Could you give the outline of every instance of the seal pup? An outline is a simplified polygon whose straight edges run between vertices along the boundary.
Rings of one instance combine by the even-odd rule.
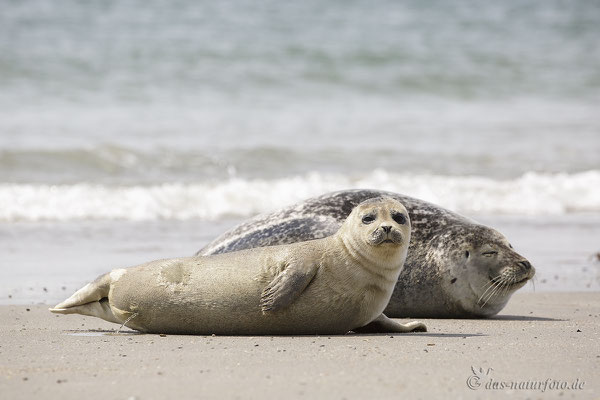
[[[506,305],[512,294],[534,276],[535,270],[525,258],[514,251],[507,239],[498,231],[436,205],[401,194],[374,190],[362,190],[358,189],[334,192],[304,201],[293,206],[265,215],[260,215],[235,227],[217,238],[198,252],[203,255],[223,253],[255,247],[277,245],[326,237],[334,233],[355,205],[370,197],[387,196],[395,199],[406,205],[412,225],[411,239],[407,258],[389,303],[384,312],[388,317],[455,318],[479,318],[494,316]]]
[[[66,314],[75,313],[94,316],[144,332],[184,334],[225,334],[229,335],[286,334],[343,334],[351,330],[359,331],[372,322],[365,330],[372,331],[374,326],[389,332],[426,331],[423,323],[413,322],[403,325],[386,318],[382,313],[389,300],[406,256],[410,235],[410,222],[407,211],[401,203],[388,197],[364,201],[355,207],[336,234],[323,239],[278,246],[259,248],[219,255],[154,261],[127,269],[116,269],[98,278],[49,311]]]

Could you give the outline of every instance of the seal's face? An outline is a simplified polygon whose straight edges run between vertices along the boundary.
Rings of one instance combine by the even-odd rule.
[[[399,271],[405,262],[410,236],[411,225],[406,208],[399,201],[386,197],[367,199],[354,208],[340,229],[342,241],[353,256],[369,263],[388,270]]]
[[[472,310],[483,315],[489,315],[497,313],[506,303],[512,294],[527,283],[535,275],[535,269],[529,261],[514,251],[512,247],[504,237],[495,231],[497,237],[490,240],[490,234],[483,236],[489,239],[485,241],[473,240],[465,245],[462,251],[463,265],[469,273],[467,274],[469,287],[476,299],[475,303],[479,310]]]
[[[403,245],[402,227],[407,225],[408,221],[406,212],[396,209],[400,207],[374,207],[363,211],[361,218],[361,222],[367,234],[366,242],[372,246],[388,245],[395,246]]]
[[[362,238],[367,245],[374,247],[383,247],[396,248],[408,243],[407,233],[410,234],[410,223],[407,211],[403,205],[397,201],[389,198],[382,198],[378,199],[370,199],[358,205],[353,211],[352,217],[355,225],[360,231]]]

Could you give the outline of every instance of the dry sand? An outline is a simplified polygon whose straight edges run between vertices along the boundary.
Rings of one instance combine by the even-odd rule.
[[[600,398],[600,293],[591,293],[561,293],[517,294],[498,318],[487,320],[425,320],[431,332],[419,334],[274,337],[218,337],[115,333],[116,325],[95,318],[79,316],[59,316],[49,313],[46,306],[0,306],[0,399],[63,399],[80,398],[103,399],[207,399],[237,398],[244,399],[329,398],[333,399],[406,398]],[[524,384],[548,380],[547,390],[495,389],[492,384]],[[467,381],[473,374],[472,367],[484,369],[483,379],[471,378],[469,382],[483,384],[474,390],[468,388]],[[575,382],[584,388],[572,389],[550,388],[556,381]]]

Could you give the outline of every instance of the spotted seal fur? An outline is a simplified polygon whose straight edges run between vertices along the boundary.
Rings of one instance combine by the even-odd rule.
[[[533,277],[535,270],[527,259],[517,253],[505,237],[497,231],[458,214],[433,204],[401,194],[374,190],[345,190],[310,199],[267,215],[260,215],[235,227],[217,238],[198,252],[203,255],[224,253],[249,248],[291,243],[326,237],[334,233],[355,205],[371,197],[389,196],[403,203],[409,212],[412,223],[412,232],[408,256],[389,303],[384,312],[389,317],[473,318],[490,317],[499,312],[507,303],[513,293]]]

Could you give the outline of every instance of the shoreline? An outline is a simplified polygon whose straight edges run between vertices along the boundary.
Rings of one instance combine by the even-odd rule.
[[[173,220],[128,222],[124,221],[87,221],[56,223],[30,223],[0,224],[0,253],[4,256],[0,260],[0,304],[56,304],[98,276],[114,268],[123,268],[140,264],[152,260],[193,255],[206,244],[241,221],[232,218],[213,222],[194,220],[177,221]],[[528,219],[514,216],[473,216],[478,222],[494,228],[506,236],[517,251],[531,262],[536,269],[536,278],[518,292],[557,292],[600,291],[600,262],[597,255],[600,250],[597,239],[600,235],[600,214],[588,217],[570,216],[547,218],[532,217]]]
[[[600,394],[600,292],[547,293],[516,293],[505,309],[495,318],[482,320],[422,319],[430,329],[428,333],[324,336],[202,336],[139,334],[126,330],[116,334],[118,326],[95,318],[76,315],[57,315],[49,313],[46,305],[0,305],[0,391],[4,398],[22,399],[35,397],[73,399],[82,397],[135,399],[177,398],[398,398],[407,394],[424,398],[448,394],[456,398],[505,398],[507,394],[532,398],[597,398]],[[583,388],[534,390],[493,386],[502,383],[542,382],[550,380],[556,385],[577,383]],[[469,390],[467,382],[474,374],[471,367],[488,373],[479,382],[481,386]]]

